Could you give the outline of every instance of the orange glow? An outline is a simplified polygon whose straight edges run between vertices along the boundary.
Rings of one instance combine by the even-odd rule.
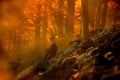
[[[2,59],[0,61],[1,65],[0,63],[0,80],[15,80],[13,78],[13,74],[10,72],[8,64],[6,60]]]
[[[75,15],[79,15],[80,13],[81,1],[80,0],[76,0],[75,5]]]
[[[116,7],[117,6],[118,6],[115,2],[111,1],[109,1],[108,4],[108,8],[111,9]]]

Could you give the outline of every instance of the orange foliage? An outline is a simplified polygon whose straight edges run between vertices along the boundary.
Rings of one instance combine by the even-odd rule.
[[[38,10],[37,9],[37,5],[40,4],[41,6],[41,0],[28,0],[25,8],[24,13],[26,16],[26,17],[30,18],[35,19],[35,18],[37,15]]]
[[[108,8],[111,9],[116,7],[117,6],[118,6],[115,2],[111,1],[109,1],[108,4]]]

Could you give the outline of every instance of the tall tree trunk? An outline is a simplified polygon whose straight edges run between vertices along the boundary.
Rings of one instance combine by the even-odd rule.
[[[102,20],[101,27],[105,27],[106,26],[106,22],[107,10],[107,2],[109,1],[105,0],[103,6],[102,16]]]
[[[89,27],[88,20],[89,22],[88,15],[88,0],[81,0],[81,7],[82,21],[82,36],[84,40],[87,40],[88,38],[89,29],[87,28]]]
[[[96,6],[97,0],[91,1],[92,0],[88,0],[88,8],[89,18],[89,22],[90,26],[92,29],[93,31],[95,24],[95,16]]]
[[[1,29],[1,26],[3,26],[2,23],[2,19],[3,15],[2,12],[3,6],[2,8],[3,4],[3,0],[0,0],[0,29]],[[0,31],[1,31],[1,30],[0,30]]]
[[[35,47],[38,48],[40,47],[40,31],[41,19],[41,4],[38,4],[37,10],[38,8],[37,12],[38,10],[37,17],[35,23]]]
[[[103,0],[99,0],[97,1],[96,14],[96,28],[100,28],[101,24],[100,26],[101,20],[101,14],[102,16],[101,12],[102,14],[101,10],[103,2]]]
[[[43,28],[43,32],[42,36],[43,40],[43,44],[41,44],[45,47],[43,48],[46,49],[47,37],[47,30],[48,24],[48,20],[47,7],[45,6],[45,2],[44,5],[45,9],[43,13],[45,13],[42,15],[44,15],[42,20]]]
[[[74,14],[75,4],[75,0],[67,0],[67,11],[65,25],[65,29],[67,37],[69,34],[71,36],[73,32],[74,26]]]
[[[63,5],[64,1],[63,0],[59,0],[58,5],[58,10],[59,10],[58,14],[58,18],[57,22],[58,22],[59,33],[59,37],[63,37],[63,24],[64,20],[63,15]]]
[[[2,0],[0,2],[0,20],[2,17],[2,9],[1,11],[2,7]]]

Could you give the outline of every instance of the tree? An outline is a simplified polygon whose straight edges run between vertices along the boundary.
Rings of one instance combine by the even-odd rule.
[[[70,35],[71,36],[73,32],[74,26],[74,14],[75,4],[75,0],[67,0],[67,8],[66,12],[67,10],[66,14],[65,27],[66,34],[67,36]]]
[[[91,29],[93,30],[95,27],[95,14],[96,8],[97,0],[91,0],[93,1],[89,0],[88,1],[88,7],[89,19],[89,24]]]
[[[33,35],[34,39],[33,40],[35,44],[35,47],[38,48],[40,47],[40,36],[41,32],[40,32],[42,24],[42,20],[43,8],[43,1],[39,0],[27,0],[26,7],[24,9],[24,14],[26,18],[26,24],[25,24],[27,27],[26,26],[27,30],[27,31],[31,31],[34,36]]]
[[[57,23],[59,30],[59,36],[62,37],[63,37],[63,26],[64,22],[63,11],[64,1],[63,0],[59,0],[58,3],[58,12],[56,18],[57,16]]]
[[[46,49],[46,45],[47,41],[46,42],[47,34],[48,22],[48,10],[47,12],[48,6],[46,6],[46,2],[44,1],[43,7],[44,6],[43,12],[42,21],[43,27],[42,25],[43,29],[41,30],[43,30],[42,34],[42,38],[44,43],[43,44],[45,49]]]
[[[108,0],[104,0],[102,13],[102,18],[101,27],[105,27],[106,23],[107,11],[107,4]]]
[[[3,9],[2,8],[2,0],[0,2],[0,9]],[[2,11],[0,10],[0,20],[2,16]]]
[[[89,29],[88,30],[89,25],[88,20],[89,22],[88,15],[88,0],[81,0],[81,8],[82,22],[82,36],[84,40],[87,40],[88,39]]]
[[[40,32],[41,20],[41,7],[42,7],[40,3],[37,5],[37,11],[38,11],[36,16],[35,27],[35,44],[38,49],[40,45]]]
[[[102,7],[101,7],[104,1],[105,0],[99,0],[97,1],[96,12],[96,28],[100,28],[101,25],[100,25],[102,13]]]

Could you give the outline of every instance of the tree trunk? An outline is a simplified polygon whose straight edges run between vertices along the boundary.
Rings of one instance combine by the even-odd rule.
[[[67,11],[65,23],[65,32],[68,37],[68,35],[72,36],[73,31],[74,27],[74,14],[75,4],[75,0],[67,0]]]
[[[0,10],[0,20],[2,18],[2,10]],[[2,0],[0,2],[0,9],[2,9]],[[0,22],[1,22],[2,21],[0,21]]]
[[[35,23],[35,47],[38,48],[40,47],[40,31],[41,19],[41,4],[38,4],[37,10],[38,8],[37,12],[38,10],[37,17]]]
[[[64,20],[63,15],[63,5],[64,1],[63,0],[59,0],[58,5],[59,10],[58,8],[59,12],[58,13],[58,18],[57,22],[58,22],[59,33],[59,37],[63,37],[63,24]]]
[[[106,26],[106,22],[107,10],[107,0],[105,0],[103,6],[102,19],[101,27],[105,27]]]
[[[42,20],[43,26],[43,30],[42,34],[43,32],[42,36],[43,40],[43,44],[41,44],[45,47],[43,48],[46,49],[47,38],[46,40],[47,36],[47,32],[48,22],[48,15],[46,9],[47,11],[47,8],[44,3],[45,11],[44,9],[44,14],[42,15],[44,15]]]
[[[89,28],[88,20],[89,22],[88,17],[88,0],[81,0],[81,6],[82,10],[81,8],[82,12],[81,10],[82,18],[82,36],[84,40],[88,39],[88,32],[89,34],[88,26]]]
[[[102,16],[101,12],[101,8],[103,7],[101,7],[103,3],[103,0],[98,0],[97,4],[96,13],[96,28],[100,28],[101,24],[100,26],[101,20],[101,16]]]
[[[95,25],[94,21],[95,23],[95,16],[96,6],[97,0],[91,1],[92,0],[88,0],[88,7],[89,19],[90,28],[93,30]]]

